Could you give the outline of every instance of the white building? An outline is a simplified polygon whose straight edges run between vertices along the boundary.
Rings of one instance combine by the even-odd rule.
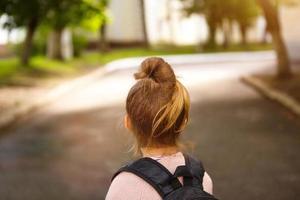
[[[111,0],[109,6],[109,10],[111,14],[111,22],[107,28],[107,39],[112,42],[121,43],[133,43],[142,42],[143,40],[142,22],[140,0]]]
[[[204,16],[197,15],[193,15],[189,17],[184,16],[182,2],[179,0],[145,0],[145,7],[147,30],[150,43],[154,44],[157,43],[166,43],[180,45],[189,45],[198,44],[205,41],[208,35],[208,30]],[[140,0],[131,0],[123,1],[111,0],[110,7],[109,5],[112,17],[112,22],[108,27],[107,33],[109,41],[118,42],[134,42],[143,40],[142,24]],[[249,41],[260,41],[263,36],[265,23],[263,18],[259,18],[253,28],[249,32]],[[240,40],[236,24],[233,28],[233,40],[236,41]],[[217,39],[220,43],[223,40],[221,32],[217,33]]]
[[[300,17],[300,3],[297,4],[292,6],[285,6],[280,10],[281,18],[281,22],[282,26],[283,36],[286,42],[287,47],[289,52],[290,59],[294,62],[300,63],[300,27],[299,23]]]
[[[205,41],[208,35],[207,25],[203,16],[195,15],[188,17],[184,16],[182,12],[182,5],[181,0],[145,0],[146,25],[149,40],[151,44],[163,43],[181,45],[187,45],[198,44]],[[111,0],[109,7],[112,19],[107,28],[107,37],[109,41],[120,43],[138,43],[143,41],[141,6],[140,7],[141,0]],[[282,24],[283,35],[287,44],[290,56],[294,61],[296,60],[300,62],[300,41],[300,27],[298,21],[300,17],[300,3],[289,6],[283,6],[280,11]],[[13,42],[21,41],[24,37],[24,31],[21,29],[13,30],[8,38],[7,31],[0,28],[0,45],[6,44],[8,41]],[[249,36],[249,40],[254,41],[260,41],[263,36],[265,23],[264,18],[259,18],[257,21],[255,26],[250,31]],[[240,39],[236,25],[234,28],[233,37],[234,41],[239,41]],[[217,39],[220,43],[222,40],[222,34],[217,33]],[[0,17],[0,25],[4,20],[5,16]]]

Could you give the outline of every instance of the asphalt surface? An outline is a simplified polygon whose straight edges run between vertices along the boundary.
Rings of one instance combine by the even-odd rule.
[[[191,120],[183,138],[190,151],[199,157],[203,162],[214,183],[214,191],[216,196],[221,199],[241,199],[246,200],[261,199],[268,200],[299,199],[300,193],[300,119],[279,105],[262,97],[255,91],[238,80],[240,76],[259,71],[270,71],[274,65],[274,59],[264,60],[254,59],[250,61],[194,62],[189,64],[189,58],[180,57],[181,63],[174,64],[175,71],[179,78],[188,88],[192,99]],[[130,134],[123,128],[122,121],[125,112],[124,108],[125,98],[129,88],[134,82],[132,74],[136,69],[132,67],[123,67],[98,78],[69,92],[53,103],[22,119],[12,127],[1,132],[0,143],[0,200],[40,200],[61,199],[65,200],[94,199],[104,199],[113,173],[122,164],[133,157],[129,150],[132,139]]]

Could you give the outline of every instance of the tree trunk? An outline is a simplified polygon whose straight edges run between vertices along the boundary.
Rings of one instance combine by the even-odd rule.
[[[286,78],[291,76],[291,72],[290,63],[287,50],[284,41],[282,37],[280,23],[279,24],[279,19],[278,12],[274,5],[273,6],[269,0],[257,0],[259,4],[263,10],[267,24],[267,25],[272,37],[272,40],[277,57],[277,74],[278,78]]]
[[[228,48],[231,42],[231,22],[228,20],[223,20],[222,26],[224,39],[223,43],[223,47],[224,49]]]
[[[209,36],[208,41],[206,45],[210,47],[214,47],[212,48],[216,47],[216,35],[217,27],[215,23],[213,22],[210,23],[208,20]]]
[[[267,40],[269,32],[267,25],[266,25],[264,29],[264,31],[261,42],[263,44],[267,44]]]
[[[240,24],[239,27],[241,38],[241,43],[244,47],[247,43],[247,27],[243,25]]]
[[[53,42],[53,53],[51,57],[51,58],[61,60],[63,60],[62,49],[62,35],[63,29],[59,28],[57,29],[55,29],[53,33],[53,38],[54,36],[53,40],[54,44]]]
[[[171,45],[174,44],[174,40],[175,36],[172,22],[172,0],[168,0],[164,2],[166,3],[165,5],[166,9],[165,20],[167,23],[169,33],[168,36],[169,34],[169,39],[168,41]]]
[[[143,40],[143,45],[147,48],[149,47],[148,32],[147,34],[146,20],[145,5],[145,4],[144,0],[140,0],[140,4],[141,16],[142,24]]]
[[[8,28],[7,31],[7,46],[11,45],[10,44],[10,37],[12,29],[10,28]]]
[[[32,45],[33,39],[36,29],[38,25],[38,21],[37,18],[32,18],[29,22],[27,26],[27,31],[25,39],[23,45],[23,50],[21,56],[21,64],[23,65],[27,65],[29,64],[29,60],[31,53],[32,49]]]
[[[282,36],[280,32],[272,32],[272,39],[276,53],[277,57],[277,76],[280,78],[287,78],[291,76],[290,62],[289,59],[286,47]]]
[[[99,46],[100,52],[106,52],[108,51],[108,47],[106,35],[106,29],[107,27],[106,22],[102,22],[104,23],[100,26],[99,31],[100,38],[99,42]]]

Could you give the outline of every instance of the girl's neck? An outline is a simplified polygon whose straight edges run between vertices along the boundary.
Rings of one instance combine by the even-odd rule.
[[[175,146],[171,146],[169,147],[156,147],[158,148],[152,147],[147,147],[141,148],[141,153],[142,151],[143,156],[151,157],[160,156],[165,156],[174,154],[178,152],[179,150],[179,148]]]

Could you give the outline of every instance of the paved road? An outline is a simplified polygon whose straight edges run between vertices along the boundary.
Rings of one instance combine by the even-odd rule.
[[[191,94],[192,104],[191,122],[184,136],[191,151],[201,158],[213,179],[215,194],[221,199],[240,199],[247,200],[260,199],[281,200],[285,199],[296,200],[300,195],[300,120],[288,111],[278,105],[263,98],[254,91],[241,83],[238,77],[245,74],[272,69],[275,60],[249,54],[249,61],[229,59],[229,55],[219,59],[194,60],[189,57],[166,57],[174,64],[176,73],[181,81],[187,86]],[[93,199],[104,199],[112,173],[125,161],[132,158],[128,151],[132,138],[122,125],[122,118],[124,114],[124,100],[130,85],[134,82],[132,75],[134,67],[139,60],[133,59],[112,64],[113,71],[103,77],[97,77],[89,83],[77,88],[34,114],[23,119],[13,128],[3,131],[0,141],[0,200],[39,200],[62,199],[66,200]]]

